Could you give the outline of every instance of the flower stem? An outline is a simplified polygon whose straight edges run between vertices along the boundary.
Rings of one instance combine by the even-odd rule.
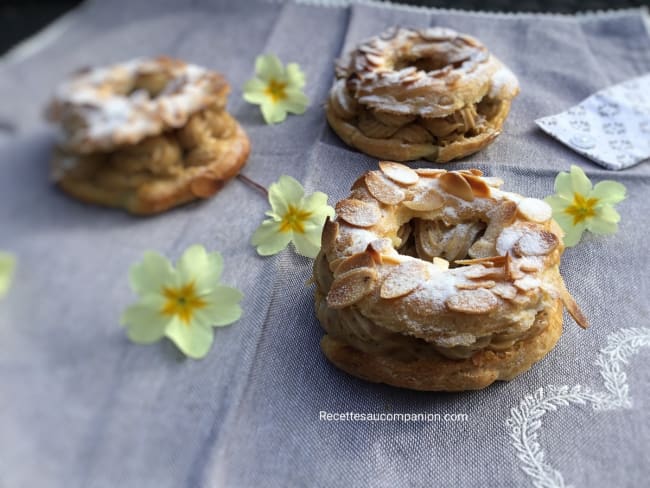
[[[268,196],[268,191],[265,187],[249,178],[246,176],[240,173],[237,177],[245,183],[253,188],[257,190],[266,196]]]

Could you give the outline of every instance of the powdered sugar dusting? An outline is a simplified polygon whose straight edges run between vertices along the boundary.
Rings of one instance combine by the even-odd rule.
[[[136,143],[148,136],[158,134],[167,127],[174,128],[182,126],[192,114],[204,108],[207,99],[225,82],[217,75],[199,66],[177,62],[162,65],[165,61],[136,59],[120,64],[92,70],[79,74],[58,87],[54,103],[69,115],[73,114],[83,122],[68,135],[68,145],[83,152],[87,148],[109,149],[122,142]],[[172,78],[158,97],[152,97],[144,90],[128,92],[138,74],[150,74],[163,70],[171,73]]]
[[[518,81],[514,74],[505,66],[501,66],[492,76],[490,90],[488,94],[489,98],[511,98],[515,96],[519,88]]]

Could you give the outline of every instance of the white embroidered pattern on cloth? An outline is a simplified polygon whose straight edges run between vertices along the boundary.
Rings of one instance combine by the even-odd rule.
[[[530,477],[535,488],[571,488],[565,482],[561,473],[550,465],[545,459],[545,454],[539,442],[539,432],[542,426],[542,418],[544,414],[572,404],[585,405],[590,404],[594,410],[603,411],[632,407],[627,377],[622,368],[641,347],[650,347],[650,328],[626,328],[612,333],[607,339],[607,345],[600,352],[595,364],[600,367],[600,373],[604,381],[605,391],[596,391],[579,384],[572,387],[550,385],[541,388],[523,398],[519,405],[510,410],[511,415],[506,422],[512,444],[521,463],[521,469]]]

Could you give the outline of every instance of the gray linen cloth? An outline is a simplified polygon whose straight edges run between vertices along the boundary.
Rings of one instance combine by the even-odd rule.
[[[534,119],[564,110],[601,88],[650,71],[650,42],[641,10],[573,17],[484,14],[357,5],[340,8],[275,3],[184,1],[145,2],[96,0],[83,5],[40,38],[0,63],[0,249],[16,252],[20,262],[14,286],[0,307],[0,487],[365,487],[455,486],[470,487],[579,487],[644,486],[650,475],[650,370],[646,365],[650,352],[648,252],[650,165],[642,164],[613,176],[549,137],[535,126]],[[265,199],[236,179],[214,198],[151,218],[135,218],[118,211],[87,206],[65,196],[49,183],[47,166],[54,133],[40,118],[55,83],[74,69],[148,55],[169,54],[224,72],[233,86],[229,107],[248,132],[254,147],[244,173],[266,186],[285,173],[338,201],[358,175],[376,166],[375,160],[345,147],[326,125],[322,107],[332,80],[334,58],[358,41],[395,24],[407,26],[443,25],[477,36],[518,75],[522,87],[500,139],[486,149],[448,168],[476,167],[505,179],[507,189],[538,198],[552,193],[555,173],[577,163],[594,181],[613,177],[627,185],[630,197],[618,206],[623,218],[617,236],[584,238],[580,245],[565,252],[561,268],[570,289],[593,325],[585,332],[567,318],[560,344],[542,361],[517,379],[475,392],[451,394],[413,392],[364,382],[342,373],[327,362],[319,350],[320,329],[313,312],[312,290],[306,285],[312,262],[289,251],[267,258],[258,257],[248,242],[268,206]],[[130,344],[118,322],[121,310],[135,299],[127,284],[128,268],[149,248],[175,259],[193,242],[221,251],[226,259],[223,281],[244,291],[244,315],[237,324],[217,330],[213,348],[203,361],[186,360],[166,341],[147,347]],[[264,126],[258,108],[242,102],[241,87],[252,75],[255,56],[267,52],[300,64],[306,73],[310,110],[277,126]],[[442,420],[352,422],[319,420],[321,412],[440,414]],[[444,421],[443,414],[466,414],[467,421]]]

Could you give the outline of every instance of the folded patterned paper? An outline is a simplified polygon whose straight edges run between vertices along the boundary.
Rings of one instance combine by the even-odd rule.
[[[535,120],[540,128],[577,152],[610,170],[622,170],[650,158],[650,73],[599,91],[577,105],[562,113]]]

